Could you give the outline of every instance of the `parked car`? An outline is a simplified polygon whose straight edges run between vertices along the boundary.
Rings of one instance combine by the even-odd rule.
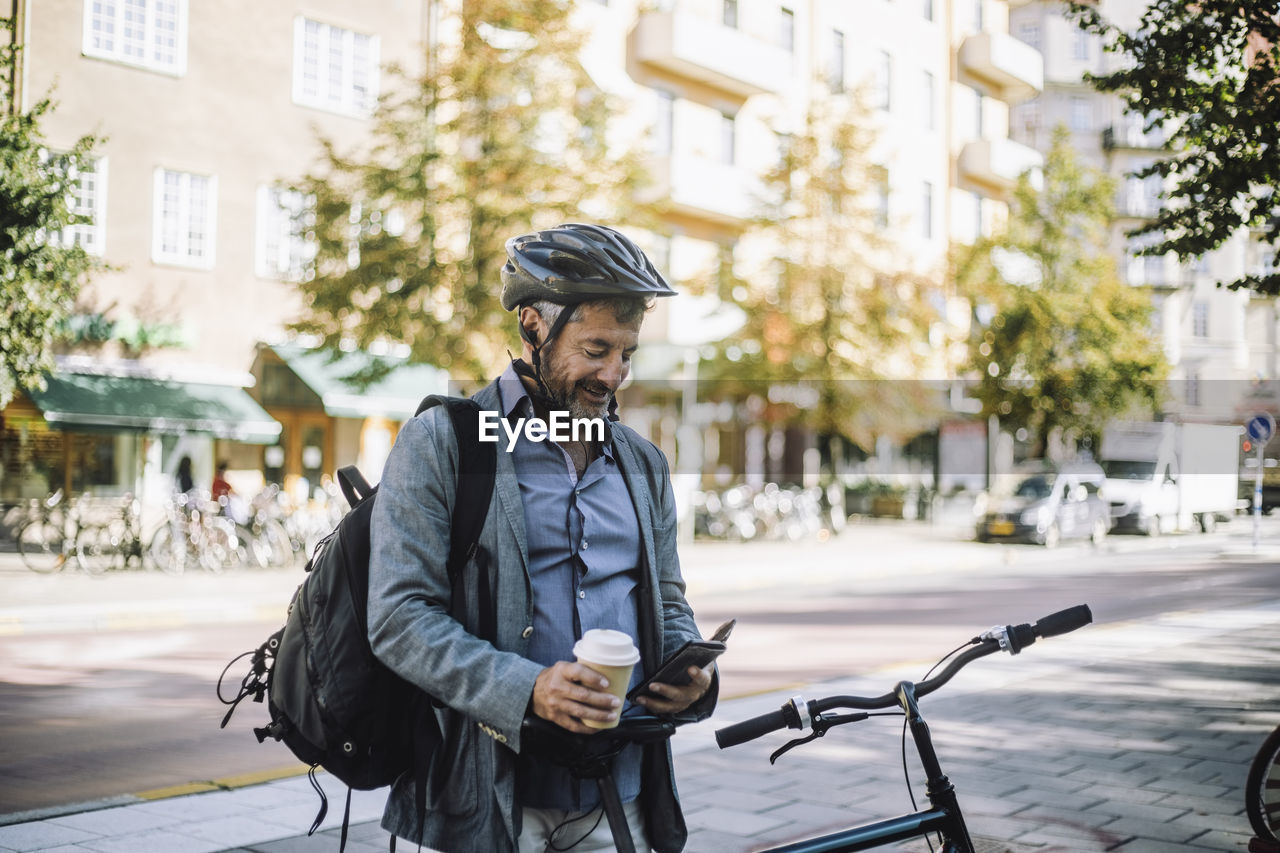
[[[1104,473],[1096,466],[1089,467],[1025,472],[1000,477],[990,493],[977,526],[977,539],[984,542],[999,540],[1032,542],[1054,548],[1062,540],[1089,538],[1096,544],[1101,542],[1110,530],[1112,522],[1110,504],[1099,495]]]

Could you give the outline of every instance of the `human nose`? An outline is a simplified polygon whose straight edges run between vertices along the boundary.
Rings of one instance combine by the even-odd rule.
[[[615,355],[608,358],[597,375],[598,379],[609,388],[610,392],[616,391],[629,374],[630,366],[628,359],[621,355]]]

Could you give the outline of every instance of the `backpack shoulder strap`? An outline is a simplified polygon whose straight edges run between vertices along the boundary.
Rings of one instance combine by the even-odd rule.
[[[444,405],[448,410],[457,441],[458,451],[458,473],[457,494],[451,524],[450,553],[447,565],[453,593],[453,610],[456,616],[464,612],[464,585],[457,582],[458,576],[469,559],[478,555],[480,535],[489,510],[496,474],[496,443],[479,441],[479,405],[472,399],[432,395],[422,401],[417,413],[438,405]],[[486,558],[482,562],[479,580],[481,622],[479,635],[488,639],[493,639],[493,619]]]

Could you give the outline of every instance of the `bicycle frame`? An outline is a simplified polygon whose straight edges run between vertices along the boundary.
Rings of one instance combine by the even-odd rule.
[[[838,832],[764,850],[759,853],[855,853],[910,839],[938,834],[943,838],[941,853],[975,853],[953,786],[942,770],[933,745],[928,725],[920,713],[916,700],[914,683],[903,681],[896,686],[895,695],[906,716],[909,728],[927,778],[926,792],[931,808],[898,817],[849,828]]]

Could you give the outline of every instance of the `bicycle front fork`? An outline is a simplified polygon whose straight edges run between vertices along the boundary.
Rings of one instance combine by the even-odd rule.
[[[933,808],[945,812],[950,818],[950,826],[945,832],[948,842],[943,848],[943,853],[975,853],[956,795],[954,786],[943,772],[934,748],[928,726],[919,711],[916,700],[914,684],[905,681],[899,683],[895,689],[898,700],[904,711],[927,779],[926,794]]]

